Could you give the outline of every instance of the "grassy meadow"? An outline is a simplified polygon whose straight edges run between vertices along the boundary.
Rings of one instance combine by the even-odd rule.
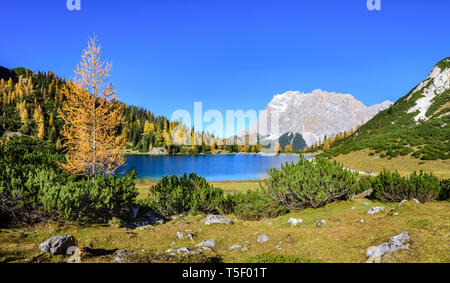
[[[450,262],[450,241],[448,232],[450,228],[450,202],[431,202],[423,204],[417,204],[411,201],[403,204],[400,208],[396,203],[388,204],[370,201],[366,199],[355,200],[332,203],[322,208],[308,209],[276,218],[259,221],[243,221],[231,216],[233,223],[229,225],[218,224],[209,226],[203,224],[204,216],[188,216],[143,230],[112,227],[107,225],[80,225],[51,222],[30,227],[0,230],[0,262],[66,262],[67,256],[48,256],[39,250],[37,245],[55,234],[74,235],[80,247],[89,247],[93,253],[83,258],[83,262],[111,262],[114,249],[132,249],[142,254],[158,252],[162,253],[168,249],[185,247],[194,248],[195,244],[207,239],[216,239],[216,246],[210,254],[226,262],[250,262],[258,255],[266,253],[289,255],[304,262],[342,262],[361,263],[366,262],[366,251],[368,247],[380,244],[403,231],[408,231],[411,238],[408,242],[411,248],[383,256],[382,262]],[[194,241],[176,239],[177,231],[189,230],[195,235]],[[367,214],[368,208],[377,205],[385,206],[386,210],[373,215]],[[292,227],[288,222],[289,217],[302,218],[304,222]],[[271,237],[267,243],[257,243],[257,235],[265,234]],[[247,247],[249,251],[234,250],[230,252],[229,247],[236,244]],[[328,223],[319,229],[315,224],[318,218],[324,218]],[[393,216],[394,211],[399,213]]]

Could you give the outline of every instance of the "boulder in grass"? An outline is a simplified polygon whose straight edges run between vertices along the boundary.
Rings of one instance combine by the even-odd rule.
[[[211,248],[216,246],[216,244],[215,240],[211,239],[207,239],[201,242],[196,245],[196,248],[207,247]]]
[[[270,237],[269,239],[269,236],[265,235],[260,235],[259,237],[258,235],[257,242],[259,243],[263,243],[269,241]]]
[[[67,235],[65,236],[61,235],[57,235],[50,238],[44,242],[39,245],[39,248],[44,252],[49,253],[52,255],[66,255],[69,248],[74,247],[76,247],[76,242],[75,238],[71,235]]]
[[[373,207],[371,208],[366,212],[371,215],[372,215],[381,211],[385,209],[385,207],[375,206],[377,207]]]
[[[230,219],[225,217],[221,215],[208,215],[205,220],[205,225],[218,224],[230,224],[231,222],[231,220]]]
[[[409,248],[409,244],[404,244],[406,241],[410,239],[408,232],[403,232],[399,234],[390,238],[388,242],[385,242],[377,246],[373,246],[368,248],[367,251],[368,263],[379,262],[380,262],[382,256],[386,253],[391,253],[396,251],[400,249],[407,249]]]
[[[288,224],[289,223],[293,226],[295,226],[299,223],[303,223],[303,220],[300,218],[296,219],[298,218],[291,218],[288,220]]]
[[[132,258],[137,256],[137,252],[130,250],[120,249],[122,250],[119,250],[115,251],[113,261],[116,263],[128,263],[132,262]]]

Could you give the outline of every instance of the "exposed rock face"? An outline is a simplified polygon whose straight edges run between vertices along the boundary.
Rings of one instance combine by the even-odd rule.
[[[71,235],[64,236],[60,235],[57,235],[50,238],[44,242],[40,244],[39,248],[43,251],[51,254],[52,255],[66,255],[69,248],[71,247],[75,247],[76,246],[76,242],[75,238]]]
[[[297,91],[289,91],[283,94],[276,95],[260,115],[259,119],[246,131],[240,134],[240,136],[247,135],[264,137],[268,140],[276,140],[282,135],[289,132],[301,134],[307,145],[310,146],[319,140],[323,141],[325,136],[329,136],[353,129],[369,120],[379,112],[389,107],[393,103],[388,101],[369,107],[367,107],[351,95],[324,91],[317,89],[310,93],[301,93]],[[279,127],[276,127],[276,117],[279,116]]]
[[[413,95],[421,90],[424,96],[419,98],[415,101],[416,105],[409,109],[407,113],[414,113],[418,111],[417,115],[414,118],[417,123],[420,120],[427,120],[426,113],[429,108],[432,104],[432,100],[437,96],[440,95],[450,88],[450,69],[446,68],[443,70],[437,66],[435,66],[430,73],[427,79],[421,83],[414,89],[408,97],[407,100],[409,100]],[[444,59],[449,63],[450,59]]]
[[[231,220],[230,219],[225,217],[221,215],[209,215],[206,217],[205,224],[205,225],[218,224],[230,224],[231,222]]]
[[[368,248],[367,251],[368,262],[370,263],[375,262],[380,262],[380,258],[386,253],[389,253],[394,252],[400,249],[407,249],[409,248],[409,244],[404,245],[404,241],[405,242],[410,239],[408,232],[403,232],[398,235],[391,237],[388,242],[385,242],[377,246],[373,246]]]
[[[148,154],[153,155],[167,155],[168,153],[166,149],[162,147],[161,148],[157,148],[155,147],[151,149],[148,153]]]

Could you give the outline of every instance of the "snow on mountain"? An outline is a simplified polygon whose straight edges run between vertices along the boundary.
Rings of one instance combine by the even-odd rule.
[[[409,100],[413,95],[419,91],[423,90],[423,96],[416,100],[416,105],[409,109],[407,113],[413,113],[419,110],[419,112],[414,118],[417,123],[420,120],[427,120],[426,113],[429,108],[432,104],[433,98],[441,94],[446,90],[450,88],[450,69],[446,67],[443,71],[437,66],[435,66],[430,73],[427,79],[420,84],[414,90],[408,97],[407,100]],[[448,61],[450,59],[445,59]]]
[[[307,145],[310,146],[319,140],[323,141],[325,137],[353,129],[369,120],[380,111],[389,107],[393,103],[388,101],[369,107],[367,107],[351,95],[324,91],[317,89],[309,93],[301,93],[297,91],[288,91],[283,94],[275,95],[272,100],[261,114],[257,122],[251,125],[249,129],[241,133],[240,136],[247,135],[254,136],[258,135],[266,140],[276,140],[282,135],[289,132],[297,133],[301,134]]]

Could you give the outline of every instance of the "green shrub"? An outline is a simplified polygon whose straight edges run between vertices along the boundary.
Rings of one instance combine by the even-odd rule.
[[[260,191],[248,191],[245,193],[238,193],[233,195],[234,207],[234,214],[241,219],[248,220],[259,220],[263,218],[270,218],[277,217],[284,214],[289,213],[289,209],[285,208],[281,204],[270,197],[263,191],[259,190]]]
[[[356,188],[357,174],[346,169],[335,161],[331,162],[321,157],[309,161],[302,156],[296,164],[293,163],[282,165],[281,169],[269,169],[269,179],[265,181],[263,188],[271,198],[275,200],[288,209],[299,210],[309,207],[317,208],[340,199],[346,199],[354,193]]]
[[[363,192],[372,188],[372,183],[373,177],[367,176],[362,176],[357,182],[354,193],[357,194],[359,194]]]
[[[268,253],[264,253],[248,258],[245,263],[311,263],[312,261],[308,259],[298,257],[293,255],[289,255],[277,254],[266,252]]]
[[[66,173],[60,169],[59,164],[63,159],[56,151],[54,147],[35,140],[24,138],[15,138],[0,147],[0,200],[0,219],[2,224],[12,224],[20,222],[30,222],[45,218],[66,220],[101,221],[124,214],[127,207],[133,204],[137,195],[135,184],[136,175],[134,171],[128,173],[125,177],[97,175],[93,177],[72,175]]]
[[[173,215],[186,212],[189,212],[193,214],[202,213],[213,213],[217,212],[228,205],[225,204],[230,200],[224,196],[223,190],[216,188],[207,182],[204,178],[192,173],[188,177],[185,173],[181,178],[174,175],[170,176],[165,176],[155,185],[150,188],[149,199],[151,207],[162,215],[167,217]]]
[[[417,198],[421,203],[428,201],[437,199],[441,190],[440,183],[437,177],[430,173],[423,173],[421,170],[418,175],[415,171],[409,176],[403,177],[396,171],[393,173],[387,170],[384,170],[372,180],[372,186],[374,190],[374,197],[382,201],[389,202],[399,202],[403,200],[409,200],[412,198]]]
[[[56,219],[62,219],[82,221],[97,221],[110,219],[114,216],[118,217],[123,216],[128,212],[127,208],[133,205],[138,194],[135,184],[136,172],[130,171],[125,177],[119,177],[118,175],[110,176],[97,175],[92,178],[88,177],[82,178],[78,180],[71,180],[63,184],[55,182],[51,178],[43,181],[40,191],[39,203],[41,204],[41,210],[50,217]]]
[[[450,179],[446,179],[441,181],[441,189],[439,199],[442,200],[448,200],[450,197]]]

